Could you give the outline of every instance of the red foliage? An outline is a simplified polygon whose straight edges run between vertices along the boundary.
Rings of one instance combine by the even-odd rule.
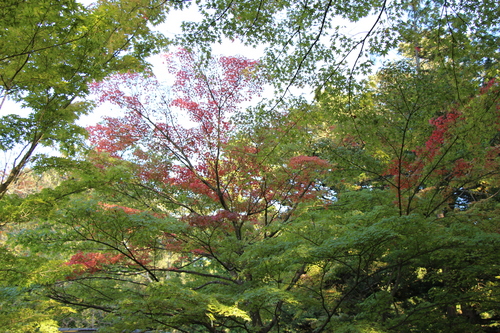
[[[95,273],[102,270],[105,266],[115,264],[123,259],[125,257],[121,254],[114,255],[109,253],[92,252],[86,253],[80,251],[72,256],[70,260],[65,264],[70,265],[81,265],[85,268],[82,270],[78,269],[73,272],[78,275],[85,273]]]
[[[166,237],[163,242],[163,246],[166,251],[177,252],[182,252],[184,246],[184,242],[183,242],[175,237]]]
[[[483,86],[480,90],[480,93],[481,95],[487,93],[489,91],[496,85],[498,86],[498,83],[496,79],[494,77],[487,82]]]
[[[467,143],[473,147],[463,147],[464,150],[469,148],[471,157],[467,160],[460,158],[449,162],[449,147],[466,134],[459,135],[456,129],[467,131],[465,126],[469,121],[474,122],[479,121],[475,118],[474,109],[484,107],[485,94],[491,94],[495,101],[498,97],[498,82],[492,78],[480,89],[479,94],[470,98],[470,103],[463,106],[461,111],[454,109],[441,116],[430,119],[428,123],[434,127],[424,145],[416,147],[412,152],[392,161],[389,166],[387,174],[394,176],[396,186],[399,190],[403,190],[419,186],[424,178],[427,180],[434,176],[447,182],[459,180],[463,181],[465,177],[469,177],[475,172],[485,173],[498,171],[500,148],[490,138],[488,143],[489,147],[484,147],[485,142],[480,142],[485,138],[470,138]],[[485,126],[485,133],[500,131],[500,104],[494,102],[495,109],[491,111],[490,123]],[[423,174],[425,166],[430,166],[429,170],[430,174]],[[491,99],[485,107],[491,108]]]
[[[451,135],[450,130],[462,117],[458,111],[452,111],[444,115],[432,119],[428,122],[435,127],[424,146],[420,146],[413,150],[413,156],[410,154],[402,156],[400,159],[396,159],[391,162],[386,173],[393,176],[399,196],[401,191],[420,186],[423,176],[424,167],[436,161],[436,157],[440,155]],[[462,159],[456,161],[452,170],[440,168],[435,168],[432,173],[442,178],[445,177],[450,180],[466,176],[472,167],[472,164]]]
[[[359,138],[356,138],[355,136],[348,134],[342,139],[342,145],[348,148],[357,148],[362,147],[364,143],[359,141]],[[332,130],[334,130],[334,126],[332,126]]]
[[[227,117],[239,109],[240,104],[259,94],[262,89],[254,74],[257,69],[258,62],[242,58],[224,57],[212,59],[206,70],[201,70],[192,54],[183,48],[174,54],[170,54],[165,57],[168,71],[175,76],[175,82],[170,89],[165,89],[154,77],[135,73],[118,74],[91,86],[92,92],[96,94],[100,103],[109,102],[127,111],[126,116],[119,118],[106,117],[102,124],[89,127],[90,139],[98,151],[105,151],[115,156],[122,156],[128,148],[133,148],[133,154],[140,159],[143,152],[153,150],[165,152],[167,156],[178,158],[184,166],[194,160],[200,160],[218,157],[220,145],[227,142],[228,136],[234,129]],[[176,98],[168,99],[164,92],[170,90]],[[177,120],[179,115],[185,116],[189,119]],[[199,164],[208,165],[201,160]]]
[[[146,266],[151,263],[151,249],[146,247],[128,246],[127,251],[128,249],[129,255],[128,254],[129,258],[128,264],[131,266]]]
[[[184,219],[190,226],[204,229],[208,227],[221,227],[227,230],[231,229],[231,222],[236,222],[241,220],[241,216],[239,214],[226,210],[221,210],[217,213],[212,215],[197,215],[195,214],[184,217]]]
[[[314,156],[310,157],[311,156],[307,156],[299,155],[301,156],[296,156],[291,158],[289,162],[289,166],[293,169],[321,169],[328,168],[329,166],[329,162],[318,157]]]
[[[429,124],[435,127],[424,146],[420,146],[413,150],[414,156],[403,156],[399,159],[396,159],[391,162],[386,174],[394,176],[395,182],[400,190],[405,190],[419,185],[424,167],[434,161],[436,156],[440,154],[442,149],[450,138],[450,130],[461,118],[461,113],[457,111],[452,111],[440,116],[429,120]],[[438,175],[445,176],[461,177],[465,175],[469,169],[469,164],[462,160],[457,163],[453,171],[442,169],[435,169],[434,173]],[[457,168],[464,167],[465,169],[461,171]]]
[[[445,142],[448,134],[449,129],[460,119],[460,113],[456,111],[452,111],[444,115],[430,120],[429,123],[435,127],[435,128],[431,135],[425,144],[426,150],[421,149],[417,149],[416,152],[419,156],[425,155],[427,159],[432,160],[440,150]]]
[[[135,162],[139,179],[151,187],[168,192],[164,197],[173,197],[172,202],[189,208],[190,212],[181,218],[191,227],[200,229],[217,228],[226,232],[233,231],[243,223],[262,223],[258,216],[268,208],[287,210],[297,202],[315,198],[317,194],[313,180],[331,167],[327,162],[316,157],[299,156],[270,163],[265,148],[274,142],[267,137],[256,138],[240,144],[233,143],[237,129],[229,118],[240,110],[241,104],[260,94],[262,86],[257,77],[258,62],[239,57],[220,57],[209,60],[208,66],[202,68],[190,52],[182,49],[175,53],[165,56],[165,63],[169,72],[175,76],[175,83],[167,90],[154,77],[130,73],[116,75],[92,86],[93,92],[97,94],[100,102],[109,102],[125,110],[125,116],[118,118],[105,118],[103,123],[89,128],[90,138],[97,150]],[[185,246],[184,240],[169,234],[162,240],[166,250],[187,254],[197,254],[196,250]],[[136,213],[124,207],[106,206],[107,209],[122,209],[128,213]],[[166,95],[164,91],[169,91],[172,97]]]
[[[496,145],[496,146],[491,147],[486,150],[485,163],[485,168],[491,170],[498,170],[500,167],[499,159],[500,155],[500,145]]]
[[[422,160],[411,161],[395,159],[391,163],[389,168],[387,174],[394,176],[395,182],[400,190],[404,190],[413,187],[418,184],[420,179],[424,164]]]
[[[459,159],[455,161],[452,171],[452,175],[456,178],[460,178],[466,176],[471,172],[473,167],[473,163],[466,161],[463,159]]]

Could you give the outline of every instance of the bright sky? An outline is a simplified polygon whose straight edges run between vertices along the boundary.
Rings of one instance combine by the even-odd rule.
[[[164,23],[155,28],[168,37],[174,37],[181,32],[181,23],[185,20],[194,21],[201,20],[202,16],[198,13],[196,4],[193,2],[190,7],[181,11],[174,11],[169,14],[165,23]],[[213,45],[213,53],[218,54],[232,56],[242,55],[247,58],[254,59],[260,58],[263,54],[264,50],[264,46],[256,49],[246,46],[237,41],[231,41],[228,39],[221,44]],[[376,19],[374,15],[354,24],[350,24],[346,21],[339,20],[339,24],[344,24],[348,27],[345,30],[346,35],[363,37],[369,31]],[[111,116],[110,111],[111,106],[105,105],[97,108],[91,115],[83,117],[79,123],[84,126],[92,125],[100,121],[102,115]],[[156,55],[148,59],[153,66],[153,70],[157,78],[161,78],[167,83],[172,76],[168,74],[164,65],[161,55]],[[348,61],[354,62],[358,54],[354,52]],[[265,91],[263,97],[271,97],[272,89],[267,89],[267,96]],[[297,94],[303,94],[304,90],[291,91]],[[79,0],[83,3],[90,3],[93,1],[87,0]],[[119,113],[115,108],[114,112]],[[308,95],[311,92],[307,91]]]
[[[177,34],[181,33],[180,27],[183,20],[195,20],[202,17],[197,12],[196,7],[194,4],[187,10],[172,12],[167,18],[166,22],[155,28],[169,37],[173,37]],[[256,49],[245,46],[238,42],[232,42],[228,40],[219,45],[213,45],[214,54],[221,54],[233,56],[240,55],[253,59],[258,59],[263,53],[264,47]],[[100,121],[103,115],[110,116],[119,115],[120,111],[108,105],[104,105],[97,108],[92,114],[82,117],[78,122],[80,125],[85,126],[93,125]],[[21,108],[19,104],[9,100],[5,100],[0,109],[0,116],[11,114],[18,114],[22,116],[27,116],[31,110]],[[352,36],[357,35],[366,34],[375,20],[375,18],[368,18],[363,21],[355,24],[350,24],[345,33]],[[156,76],[168,80],[169,75],[166,72],[163,65],[161,55],[150,57],[149,61],[153,64],[153,70]],[[14,155],[7,156],[5,151],[0,158],[0,167],[4,165],[3,161],[13,161]],[[43,149],[39,148],[37,153],[49,153],[54,152],[49,149]],[[89,0],[80,0],[85,5],[93,2]]]
[[[164,34],[168,37],[173,37],[181,32],[180,28],[182,21],[188,19],[192,21],[202,18],[198,13],[194,2],[190,8],[180,11],[175,11],[169,14],[166,22],[155,28]],[[221,54],[234,56],[239,55],[243,55],[248,58],[253,59],[257,59],[263,55],[264,47],[255,49],[248,47],[237,41],[232,42],[227,40],[221,44],[213,46],[214,54]],[[368,18],[355,24],[351,24],[346,30],[346,34],[352,36],[366,34],[374,22],[375,18]],[[12,101],[6,100],[0,109],[0,116],[13,113],[25,116],[29,114],[29,110],[20,108],[20,105]],[[157,55],[148,59],[153,65],[153,69],[156,76],[160,78],[168,78],[169,76],[166,72],[161,56]],[[102,114],[109,115],[109,110],[102,110],[102,108],[97,108],[93,114],[84,117],[78,122],[82,125],[86,126],[94,124],[98,122]],[[79,0],[85,5],[89,5],[94,1],[90,0]],[[353,57],[357,56],[354,53]]]
[[[184,20],[188,20],[192,21],[201,20],[202,16],[197,12],[197,8],[194,3],[190,7],[181,11],[174,11],[169,14],[165,23],[154,28],[166,36],[172,38],[181,33],[181,24]],[[227,41],[213,47],[214,54],[220,54],[233,56],[242,55],[251,59],[257,59],[263,55],[264,47],[255,49],[245,46],[241,42],[225,40]],[[78,123],[83,126],[87,126],[95,124],[100,121],[102,116],[113,116],[113,111],[118,115],[120,111],[108,104],[99,107],[90,115],[82,117]],[[174,78],[167,72],[166,68],[163,64],[163,59],[161,54],[150,57],[148,60],[153,66],[153,71],[156,77],[161,79],[160,81],[167,83]],[[88,0],[79,0],[84,4],[93,2]],[[110,110],[112,111],[110,115]]]

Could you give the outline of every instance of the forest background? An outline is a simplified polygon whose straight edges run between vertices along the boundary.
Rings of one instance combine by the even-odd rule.
[[[0,127],[0,144],[5,156],[11,156],[0,177],[0,326],[8,332],[57,332],[59,327],[98,327],[100,332],[158,331],[173,332],[500,332],[499,209],[500,115],[498,78],[500,5],[493,1],[330,1],[166,1],[162,0],[102,1],[86,6],[72,0],[4,0],[0,5],[0,72],[2,109],[7,100],[22,104],[27,114],[4,113]],[[227,40],[264,50],[260,60],[213,52],[213,47]],[[154,28],[189,8],[198,10],[200,20],[183,22],[178,36],[166,36]],[[160,53],[171,81],[156,77],[146,59]],[[107,113],[100,123],[84,129],[76,122],[97,107]],[[368,19],[374,21],[363,34],[349,35],[340,24],[355,24]],[[38,154],[43,145],[59,151],[57,156]]]

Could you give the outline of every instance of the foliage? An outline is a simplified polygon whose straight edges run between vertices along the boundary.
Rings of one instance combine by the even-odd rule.
[[[69,202],[46,224],[17,236],[17,240],[37,251],[53,241],[55,250],[73,254],[67,263],[73,270],[66,281],[60,281],[51,288],[51,298],[67,304],[98,309],[128,320],[107,323],[115,330],[121,327],[172,327],[184,329],[194,324],[209,330],[218,330],[223,327],[239,327],[254,326],[256,330],[268,330],[275,326],[284,303],[295,302],[292,295],[288,295],[304,268],[296,262],[292,272],[283,272],[282,282],[268,283],[268,267],[252,259],[254,246],[269,239],[270,244],[294,218],[302,203],[313,201],[319,189],[313,183],[329,166],[327,162],[315,157],[297,155],[290,149],[272,157],[267,137],[245,137],[237,133],[235,123],[230,120],[240,104],[260,91],[256,62],[241,58],[222,57],[213,59],[206,67],[200,67],[191,53],[182,50],[166,57],[168,69],[177,76],[171,92],[174,96],[169,101],[154,77],[132,73],[118,74],[93,86],[103,101],[111,101],[127,111],[122,118],[106,118],[103,123],[89,129],[96,151],[89,156],[94,166],[84,169],[95,181],[94,192],[81,193],[81,199]],[[32,242],[48,229],[47,242],[37,245]],[[40,197],[66,190],[64,181],[61,187],[41,193]],[[177,121],[177,116],[185,112],[189,117],[190,123]],[[280,130],[279,123],[270,128],[267,135]],[[83,181],[82,175],[75,174],[73,182]],[[223,295],[226,289],[232,290],[235,294]],[[93,295],[93,290],[100,290],[99,294]],[[109,179],[104,186],[101,179]]]
[[[90,110],[91,102],[82,100],[88,93],[88,84],[94,80],[100,80],[112,72],[144,68],[146,64],[145,58],[165,45],[166,39],[153,32],[150,23],[155,24],[161,23],[169,6],[163,1],[134,1],[123,3],[112,1],[100,1],[86,8],[75,0],[54,1],[50,0],[27,1],[5,0],[0,6],[0,106],[3,110],[0,123],[0,147],[3,152],[0,191],[0,264],[2,268],[0,307],[2,312],[0,325],[10,332],[54,332],[58,325],[54,318],[71,310],[45,297],[41,287],[59,279],[60,275],[48,273],[56,270],[61,263],[58,256],[48,258],[38,253],[18,249],[15,245],[9,243],[19,229],[31,227],[39,221],[33,217],[31,208],[36,201],[39,206],[48,206],[50,198],[24,199],[27,195],[39,191],[41,187],[52,187],[60,181],[59,175],[50,181],[51,173],[45,174],[40,182],[26,167],[36,160],[34,156],[39,145],[54,147],[66,155],[74,155],[86,136],[86,130],[76,124],[77,119]],[[22,114],[14,114],[15,110],[5,110],[9,105],[8,101],[15,102],[24,109]],[[21,227],[18,223],[30,221]]]
[[[466,332],[494,330],[498,320],[498,266],[497,165],[495,134],[498,122],[498,86],[493,80],[461,103],[439,98],[449,86],[443,81],[430,90],[429,85],[447,76],[438,69],[418,74],[410,62],[389,63],[348,105],[342,104],[346,97],[325,89],[314,108],[285,111],[272,125],[261,124],[248,133],[245,117],[230,119],[241,99],[240,91],[259,92],[255,83],[256,63],[239,58],[214,58],[205,73],[189,52],[183,50],[166,58],[168,67],[178,78],[169,98],[161,94],[161,86],[153,77],[129,73],[118,75],[93,86],[103,99],[120,105],[125,111],[123,118],[106,118],[104,122],[89,129],[97,151],[89,156],[93,164],[81,170],[72,186],[90,186],[84,179],[94,179],[91,192],[82,192],[37,230],[22,233],[16,240],[39,252],[33,241],[43,235],[68,256],[67,266],[73,271],[66,278],[51,287],[50,298],[78,307],[92,308],[109,314],[100,324],[110,330],[138,327],[186,330],[252,332],[285,331],[302,332],[349,331],[364,332]],[[180,109],[186,112],[192,122],[176,122]],[[287,133],[277,143],[274,133]],[[299,155],[312,150],[317,156]],[[477,121],[488,117],[487,126]],[[52,192],[69,191],[62,186]],[[309,132],[323,133],[311,138]]]
[[[250,46],[265,46],[264,64],[268,73],[283,93],[290,92],[291,87],[308,85],[314,89],[334,85],[355,89],[357,74],[368,74],[380,57],[391,56],[401,42],[407,45],[407,56],[414,57],[417,48],[422,49],[418,56],[443,55],[455,61],[480,64],[487,60],[492,66],[491,71],[498,74],[498,4],[493,1],[377,1],[368,0],[346,1],[317,0],[311,1],[239,1],[220,0],[207,2],[198,1],[197,5],[204,20],[183,23],[184,33],[178,38],[193,47],[197,47],[208,52],[212,43],[218,43],[224,38],[237,41]],[[364,29],[355,29],[358,25]]]
[[[99,80],[112,72],[144,67],[146,57],[163,45],[165,41],[150,30],[148,23],[159,23],[164,19],[163,4],[146,1],[135,1],[121,4],[111,1],[101,1],[89,7],[83,7],[79,2],[72,0],[59,1],[47,0],[32,2],[10,0],[3,3],[0,9],[2,35],[0,51],[1,66],[0,85],[1,108],[7,98],[17,102],[29,110],[28,115],[4,114],[0,127],[0,146],[3,151],[11,151],[12,160],[7,160],[1,177],[0,196],[4,196],[10,185],[14,182],[31,159],[38,145],[56,146],[66,154],[73,154],[86,135],[85,130],[74,123],[78,118],[89,111],[90,103],[80,99],[88,94],[87,85],[94,80]]]
[[[335,2],[227,2],[221,0],[198,4],[205,20],[184,24],[183,42],[208,52],[209,43],[228,36],[252,45],[266,43],[268,56],[259,62],[240,57],[199,57],[184,47],[164,57],[166,68],[176,81],[168,87],[149,72],[123,71],[90,84],[99,102],[119,106],[121,113],[87,129],[93,149],[79,160],[45,159],[40,166],[48,170],[53,166],[64,174],[57,185],[23,197],[16,195],[4,196],[2,215],[14,221],[26,220],[22,227],[9,223],[8,245],[1,254],[7,274],[2,282],[2,292],[37,314],[39,309],[55,310],[28,322],[25,327],[58,322],[89,323],[90,312],[101,330],[112,332],[138,329],[208,332],[496,332],[500,324],[499,303],[499,143],[498,25],[495,14],[499,4],[471,2]],[[282,93],[270,104],[254,103],[269,82],[284,93],[293,85],[313,88],[315,101],[286,100]],[[355,22],[375,13],[374,26],[359,40],[335,28],[338,15]],[[370,77],[359,77],[370,69],[363,55],[382,56],[397,47],[399,55],[379,65]],[[357,47],[361,48],[352,68],[343,61]],[[4,316],[10,320],[20,313],[18,305]]]

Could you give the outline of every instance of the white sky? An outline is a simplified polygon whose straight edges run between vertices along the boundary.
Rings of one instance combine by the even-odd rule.
[[[201,19],[201,15],[197,11],[194,2],[190,8],[179,11],[173,11],[168,16],[166,22],[155,28],[164,34],[168,37],[173,37],[177,34],[181,33],[181,25],[182,21],[188,19],[191,21]],[[251,59],[257,59],[263,55],[264,47],[256,49],[248,47],[237,41],[233,42],[228,40],[220,44],[213,46],[214,54],[221,54],[233,56],[242,55]],[[360,22],[349,26],[346,32],[347,35],[353,36],[367,33],[373,23],[374,18],[368,18]],[[3,104],[0,110],[0,116],[13,113],[24,116],[29,114],[30,110],[21,108],[19,104],[7,99]],[[157,77],[167,79],[169,76],[166,71],[160,54],[147,59],[152,64],[154,73]],[[91,115],[85,116],[80,119],[79,124],[86,126],[97,123],[100,119],[102,114],[109,116],[109,110],[105,111],[102,107],[96,109]],[[92,4],[92,0],[79,0],[85,5]]]
[[[181,32],[181,23],[185,20],[194,21],[201,20],[202,16],[198,12],[194,2],[190,7],[181,11],[172,11],[167,17],[166,22],[154,28],[169,37],[174,37]],[[264,55],[264,46],[255,49],[244,45],[237,41],[231,41],[228,39],[221,44],[213,44],[213,54],[233,56],[241,55],[250,59],[257,59]],[[102,116],[113,116],[113,112],[119,115],[120,111],[110,105],[106,104],[99,107],[90,115],[82,117],[79,122],[82,126],[87,126],[95,124],[100,121]],[[349,26],[346,29],[346,35],[353,36],[359,35],[360,38],[369,31],[375,21],[376,17],[372,16],[360,21],[355,24],[348,24],[348,21],[343,22],[339,20],[339,24],[345,24]],[[166,69],[163,65],[163,61],[161,55],[157,55],[147,59],[153,66],[153,71],[157,78],[161,78],[164,82],[168,82],[171,75],[167,73]],[[272,90],[268,89],[263,95],[271,98]],[[355,51],[348,61],[354,62],[357,55]],[[296,94],[303,94],[305,90],[291,90]],[[92,3],[88,0],[79,0],[83,3]]]
[[[177,34],[181,33],[181,25],[182,21],[188,19],[191,21],[201,18],[193,4],[190,8],[180,11],[173,11],[168,16],[166,22],[155,29],[163,33],[168,37],[173,37]],[[251,59],[257,59],[263,55],[264,47],[256,49],[245,46],[238,42],[232,42],[228,40],[221,44],[213,46],[214,54],[222,54],[232,56],[241,55]],[[94,110],[91,114],[83,117],[77,122],[82,126],[89,126],[98,123],[101,119],[103,115],[108,116],[119,115],[121,111],[108,105],[102,105]],[[16,114],[24,116],[28,116],[31,110],[21,108],[19,104],[7,99],[2,105],[0,109],[0,116],[11,114]],[[365,33],[368,31],[376,18],[368,18],[363,21],[349,26],[345,33],[352,36]],[[164,68],[162,59],[159,54],[148,59],[153,66],[153,71],[158,78],[168,79],[169,76]],[[3,161],[12,159],[5,156],[0,156],[0,167]],[[44,152],[49,153],[51,149],[38,149],[38,153]],[[89,0],[80,0],[85,5],[93,2]]]

